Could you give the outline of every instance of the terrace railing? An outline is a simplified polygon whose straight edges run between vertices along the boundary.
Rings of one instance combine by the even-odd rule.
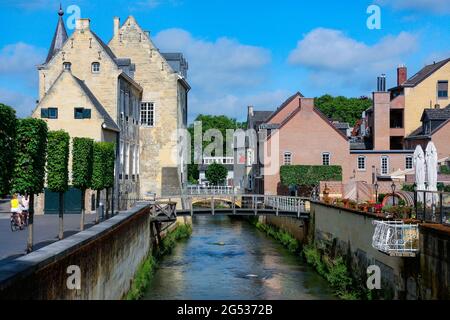
[[[428,223],[435,223],[442,224],[450,226],[450,192],[444,192],[424,191],[420,190],[415,192],[414,201],[415,211],[417,219]]]

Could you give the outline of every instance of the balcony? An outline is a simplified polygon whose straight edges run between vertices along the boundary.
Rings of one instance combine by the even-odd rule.
[[[405,105],[405,96],[403,95],[398,95],[398,96],[391,100],[390,103],[390,108],[393,109],[404,109]]]

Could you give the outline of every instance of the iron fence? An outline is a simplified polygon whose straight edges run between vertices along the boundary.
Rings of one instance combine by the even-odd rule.
[[[420,190],[415,192],[414,199],[415,214],[417,219],[429,223],[436,223],[445,225],[450,226],[450,192],[424,191]]]

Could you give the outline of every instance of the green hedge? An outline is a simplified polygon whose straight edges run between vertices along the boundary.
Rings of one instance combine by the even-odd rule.
[[[68,167],[69,161],[70,138],[69,134],[62,130],[58,131],[52,131],[48,132],[48,145],[47,149],[48,154],[47,159],[47,180],[48,188],[53,192],[65,193],[68,189],[69,173]]]
[[[446,165],[442,165],[444,166],[440,166],[440,173],[443,174],[450,174],[450,167]]]
[[[281,183],[286,187],[295,185],[300,186],[313,186],[318,185],[320,181],[342,181],[342,166],[319,166],[297,165],[292,165],[290,166],[282,166],[280,169]]]
[[[14,170],[14,162],[15,156],[14,152],[15,148],[16,129],[17,125],[16,114],[14,109],[10,107],[0,103],[0,194],[9,194],[13,170]]]

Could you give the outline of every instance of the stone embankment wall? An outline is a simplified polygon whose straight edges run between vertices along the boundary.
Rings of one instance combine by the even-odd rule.
[[[101,300],[108,299],[120,299],[129,291],[132,280],[138,267],[151,251],[157,238],[149,207],[139,205],[131,210],[116,216],[109,220],[64,240],[57,242],[30,254],[0,266],[0,299],[60,299],[64,300],[81,299]],[[81,277],[81,290],[72,290],[67,286],[67,281],[71,275],[68,271],[72,265],[79,269]]]
[[[311,219],[307,222],[285,217],[260,217],[259,222],[270,224],[290,233],[299,241],[312,243],[323,255],[325,259],[343,257],[354,278],[364,284],[367,280],[367,266],[375,265],[380,267],[381,275],[381,291],[378,291],[376,297],[384,299],[450,299],[450,227],[439,225],[424,224],[420,226],[420,241],[419,254],[414,258],[391,257],[371,247],[374,230],[373,220],[379,219],[370,214],[316,202],[311,204]]]

